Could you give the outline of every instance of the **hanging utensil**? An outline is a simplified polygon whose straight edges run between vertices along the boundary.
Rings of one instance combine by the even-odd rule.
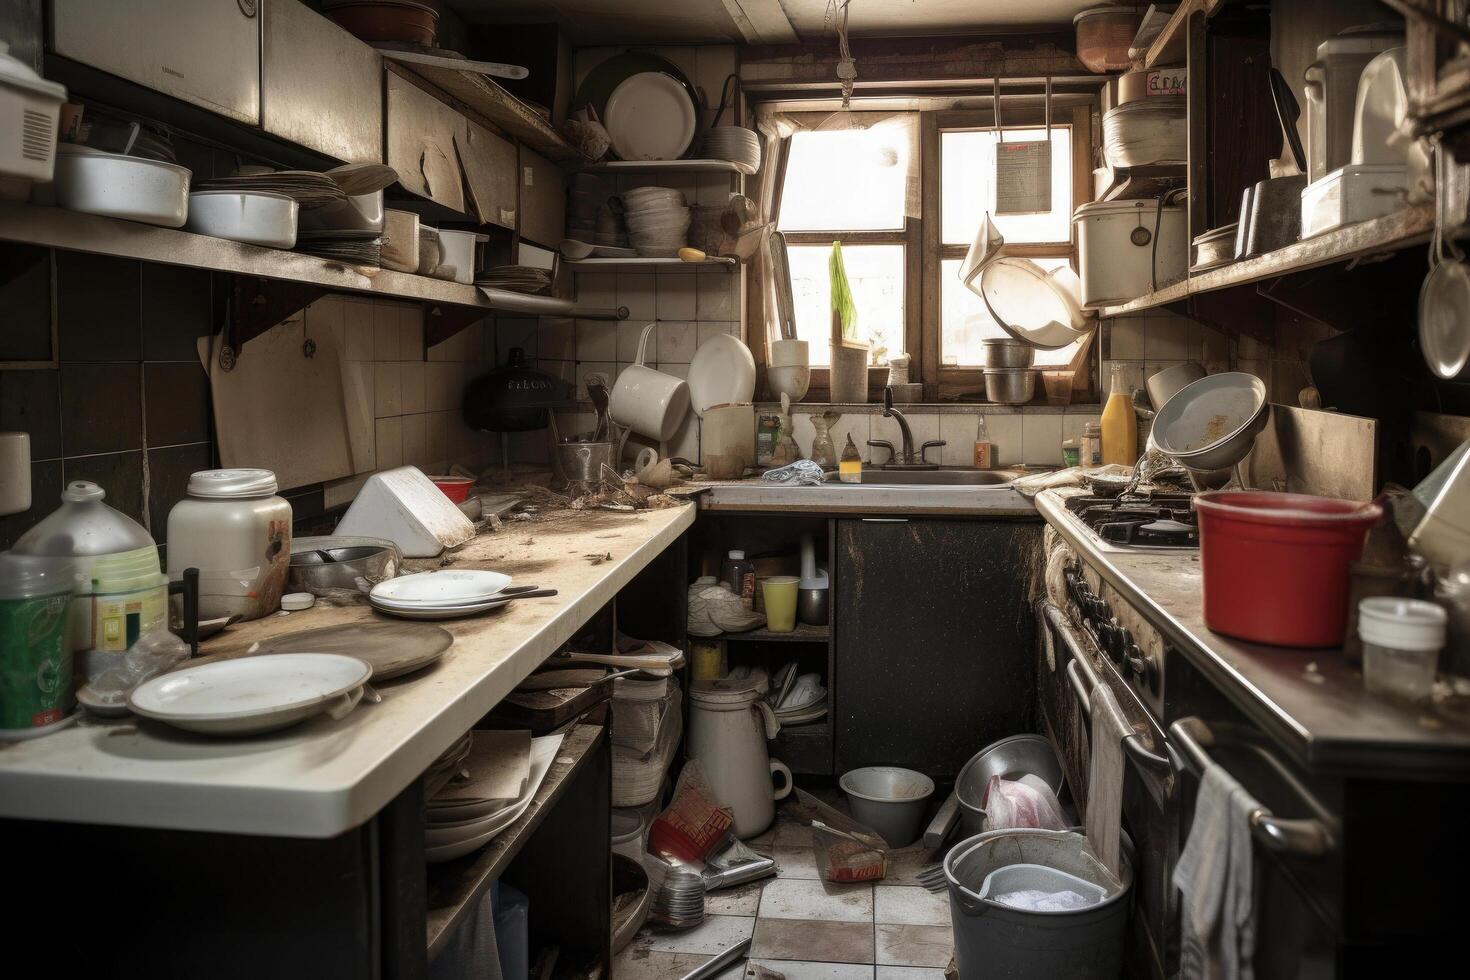
[[[608,417],[609,393],[605,385],[599,380],[588,379],[587,388],[589,399],[592,403],[597,414],[597,421],[592,442],[603,442],[607,440],[609,421]]]
[[[1051,80],[1048,75],[1045,82],[1045,139],[1041,141],[1005,141],[1001,110],[1000,79],[993,79],[993,98],[996,126],[999,136],[995,151],[995,214],[1000,215],[1046,213],[1051,212],[1051,131],[1050,106]]]
[[[1285,138],[1290,146],[1293,158],[1300,173],[1307,173],[1306,157],[1297,128],[1297,121],[1300,115],[1300,106],[1280,70],[1273,66],[1269,70],[1269,80],[1274,107]]]

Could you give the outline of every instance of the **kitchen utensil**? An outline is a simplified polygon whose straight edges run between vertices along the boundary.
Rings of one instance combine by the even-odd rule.
[[[1000,369],[1005,368],[1030,368],[1034,362],[1035,350],[1033,346],[1012,338],[990,338],[981,340],[982,350],[982,365],[986,368]]]
[[[1074,16],[1073,22],[1076,35],[1077,59],[1091,71],[1097,73],[1120,71],[1132,66],[1128,52],[1148,5],[1120,5],[1110,4],[1084,10]]]
[[[1159,371],[1150,376],[1145,384],[1148,396],[1155,410],[1161,409],[1177,392],[1206,376],[1206,370],[1196,362],[1186,362]]]
[[[663,72],[640,72],[622,81],[612,92],[600,117],[608,132],[614,151],[625,160],[670,160],[680,158],[689,147],[694,135],[696,120],[695,103],[688,91],[677,79]]]
[[[445,547],[455,547],[475,536],[474,527],[452,502],[415,467],[407,466],[375,473],[369,477],[337,527],[337,534],[387,538],[397,545],[404,557],[436,557]]]
[[[1266,179],[1247,189],[1244,194],[1237,237],[1236,258],[1245,258],[1265,254],[1294,243],[1301,237],[1301,194],[1307,185],[1307,177],[1303,174]]]
[[[1081,271],[1081,300],[1085,308],[1127,302],[1185,277],[1188,258],[1188,242],[1184,208],[1177,205],[1165,205],[1157,200],[1132,200],[1091,203],[1078,207],[1073,219],[1079,244],[1079,264]]]
[[[202,618],[238,616],[250,621],[276,612],[285,588],[291,551],[292,508],[288,501],[277,495],[277,476],[267,469],[243,468],[199,471],[190,476],[184,497],[170,510],[167,524],[169,540],[167,551],[169,577],[177,582],[188,567],[200,569],[199,611]]]
[[[317,596],[330,596],[336,593],[368,593],[376,583],[394,577],[401,565],[402,558],[396,545],[389,540],[332,535],[294,538],[291,543],[291,554],[286,587],[293,591],[305,591]]]
[[[593,405],[596,414],[597,422],[592,441],[599,442],[606,440],[610,433],[609,405],[610,395],[606,385],[599,379],[589,379],[586,384],[589,399]]]
[[[1280,126],[1300,175],[1305,178],[1308,173],[1308,165],[1305,152],[1300,139],[1297,123],[1300,116],[1300,106],[1290,86],[1278,68],[1273,66],[1269,70],[1269,80],[1273,103]]]
[[[689,366],[688,383],[691,406],[697,415],[703,416],[710,406],[750,401],[754,393],[755,383],[755,361],[749,349],[739,338],[729,334],[719,333],[700,344]]]
[[[919,836],[926,804],[935,787],[933,780],[921,773],[898,767],[877,766],[853,770],[843,774],[838,783],[847,798],[851,815],[855,820],[879,833],[892,848],[903,848],[914,842]]]
[[[381,682],[415,672],[439,660],[454,642],[453,634],[436,626],[373,622],[324,627],[276,635],[260,641],[250,648],[250,655],[305,653],[339,654],[361,660],[371,668],[371,681]]]
[[[797,616],[800,623],[813,626],[827,626],[829,622],[829,602],[830,590],[826,587],[808,587],[804,581],[798,593],[797,606]]]
[[[765,702],[755,680],[727,679],[691,682],[689,689],[689,722],[688,755],[700,761],[715,798],[731,809],[736,836],[745,839],[765,832],[774,818],[774,801],[785,797],[792,789],[791,773],[783,763],[768,758],[766,742],[778,733],[780,726],[770,705]],[[780,773],[784,779],[782,788],[773,792],[771,774]]]
[[[608,441],[563,441],[556,446],[558,466],[563,477],[577,493],[587,493],[600,483],[604,466],[613,467],[615,462],[615,445]]]
[[[1250,452],[1256,437],[1270,419],[1265,383],[1253,375],[1241,372],[1227,372],[1206,377],[1182,388],[1160,408],[1153,424],[1153,437],[1159,449],[1190,470],[1199,471],[1223,470],[1233,467]]]
[[[260,734],[285,728],[325,711],[335,719],[343,718],[360,700],[362,687],[372,673],[369,664],[352,657],[312,652],[231,659],[183,669],[154,678],[131,691],[127,703],[134,714],[195,732],[231,736]]]
[[[414,273],[418,270],[420,241],[419,216],[413,212],[394,209],[384,209],[382,244],[380,252],[380,261],[383,268],[395,271]]]
[[[495,571],[447,569],[435,572],[427,572],[405,575],[379,583],[369,593],[374,600],[400,605],[443,606],[463,606],[492,598],[512,583],[510,576]]]
[[[1185,163],[1187,156],[1187,118],[1186,99],[1181,96],[1166,96],[1116,106],[1103,114],[1103,149],[1108,165],[1115,169]]]
[[[1024,404],[1032,400],[1035,394],[1036,370],[1029,368],[986,368],[983,373],[987,400],[998,404],[1015,405]]]
[[[1351,162],[1357,91],[1364,67],[1379,53],[1403,44],[1402,28],[1395,25],[1369,24],[1349,28],[1319,44],[1316,52],[1317,60],[1307,68],[1304,74],[1308,121],[1305,171],[1313,184],[1329,173]]]
[[[559,244],[558,249],[563,256],[574,261],[589,258],[593,253],[594,245],[571,238],[564,238]]]
[[[636,361],[618,375],[610,399],[610,413],[613,421],[649,438],[664,442],[671,438],[681,424],[690,406],[690,386],[685,380],[659,371],[645,364],[648,340],[658,324],[650,321],[641,333]]]
[[[322,5],[323,13],[350,33],[367,42],[401,42],[433,48],[437,37],[439,13],[433,6],[413,0],[325,0]]]
[[[1193,257],[1191,272],[1200,272],[1226,265],[1234,261],[1238,228],[1238,222],[1232,222],[1198,236],[1192,241]]]
[[[448,49],[422,46],[392,41],[376,41],[372,44],[384,58],[398,62],[423,65],[429,67],[515,80],[526,79],[529,75],[528,69],[519,65],[471,60],[458,51]]]
[[[64,143],[56,148],[54,179],[58,205],[69,210],[131,220],[172,228],[184,227],[187,217],[191,173],[187,168],[165,162],[104,152],[76,144]]]
[[[1250,491],[1208,491],[1193,498],[1199,516],[1204,620],[1211,630],[1250,641],[1290,647],[1329,647],[1341,644],[1345,625],[1350,564],[1360,558],[1365,535],[1383,514],[1380,506],[1301,494],[1285,494]]]
[[[1081,309],[1081,286],[1074,272],[1065,264],[1048,272],[1027,258],[1007,256],[990,261],[979,274],[979,294],[995,321],[1012,337],[1035,348],[1052,350],[1071,345],[1086,333],[1084,316]]]
[[[1435,376],[1447,380],[1456,380],[1470,372],[1470,266],[1456,258],[1443,259],[1437,257],[1420,290],[1418,317],[1419,346],[1426,363]]]
[[[665,74],[678,81],[688,94],[691,104],[701,104],[695,87],[679,67],[667,59],[648,53],[633,51],[624,51],[606,59],[592,68],[577,87],[570,104],[574,108],[589,106],[594,117],[605,121],[607,104],[613,91],[627,79],[636,74],[650,72]]]
[[[1001,739],[985,747],[966,763],[956,780],[956,793],[960,807],[963,833],[970,837],[984,830],[986,788],[992,775],[1013,781],[1027,774],[1037,775],[1055,792],[1060,792],[1064,779],[1064,773],[1049,742],[1040,735],[1022,734]]]
[[[528,367],[522,348],[512,347],[505,365],[474,381],[468,387],[462,401],[462,410],[465,422],[473,428],[485,431],[514,432],[544,429],[549,425],[551,409],[571,407],[571,392],[567,383],[560,378]]]

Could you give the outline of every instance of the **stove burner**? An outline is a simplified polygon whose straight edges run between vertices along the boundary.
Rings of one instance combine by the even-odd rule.
[[[1190,497],[1181,495],[1165,495],[1143,500],[1080,496],[1067,499],[1067,507],[1087,526],[1104,540],[1118,544],[1173,548],[1193,548],[1198,546],[1198,529],[1194,512],[1190,508]]]

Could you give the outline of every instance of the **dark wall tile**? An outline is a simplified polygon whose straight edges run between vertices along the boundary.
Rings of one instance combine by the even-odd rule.
[[[96,483],[106,492],[105,503],[140,522],[144,523],[143,466],[143,454],[141,450],[128,452],[63,459],[63,476],[66,482],[82,480]]]
[[[196,338],[212,334],[211,275],[206,271],[146,263],[142,267],[141,321],[143,326],[142,348],[144,360],[198,361]]]
[[[61,393],[62,445],[66,456],[88,455],[138,449],[143,446],[140,368],[139,363],[103,364],[71,363],[61,367]]]
[[[141,354],[140,332],[141,272],[140,262],[72,252],[57,252],[57,310],[62,360],[77,361],[139,360]]]
[[[196,363],[149,363],[144,365],[145,442],[149,447],[204,442],[210,438],[210,396],[208,379],[200,365]]]
[[[21,513],[0,517],[0,549],[9,549],[19,537],[59,506],[62,486],[62,463],[59,459],[32,463],[32,504],[30,509]]]
[[[28,432],[30,436],[32,460],[58,459],[62,454],[59,384],[59,370],[13,370],[0,373],[0,430]]]
[[[155,541],[162,544],[166,541],[167,516],[174,505],[185,497],[190,474],[212,467],[212,446],[207,444],[177,446],[148,450],[150,497],[148,504],[150,513],[151,528]]]
[[[51,300],[51,254],[48,249],[0,242],[0,309],[3,313],[4,325],[0,332],[0,361],[48,361],[52,359]]]
[[[324,493],[321,483],[307,487],[297,488],[281,494],[292,505],[293,525],[314,520],[320,517],[325,510]]]

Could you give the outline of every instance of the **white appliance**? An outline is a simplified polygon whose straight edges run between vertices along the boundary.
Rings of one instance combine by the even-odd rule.
[[[1089,203],[1078,208],[1073,217],[1079,248],[1082,306],[1093,307],[1130,301],[1185,277],[1189,251],[1186,214],[1183,206],[1162,204],[1157,199]]]
[[[1403,44],[1403,33],[1384,29],[1381,25],[1367,25],[1349,29],[1323,42],[1317,48],[1317,60],[1304,72],[1308,126],[1306,154],[1309,181],[1314,182],[1352,161],[1354,118],[1359,79],[1365,66],[1381,52]]]

